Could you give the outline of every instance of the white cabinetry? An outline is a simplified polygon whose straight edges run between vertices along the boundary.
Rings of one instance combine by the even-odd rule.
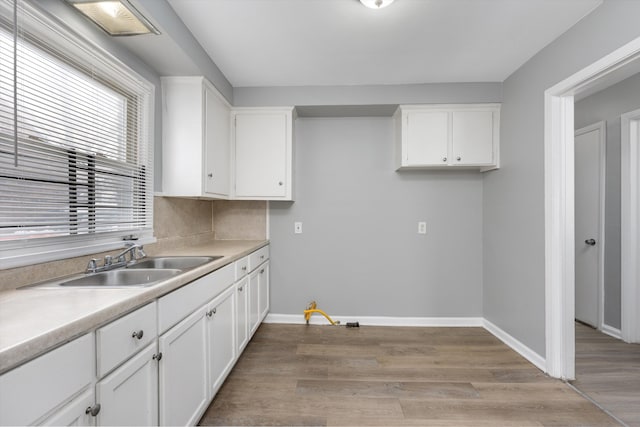
[[[259,317],[262,321],[268,313],[270,305],[269,296],[270,296],[269,281],[269,262],[267,261],[259,268],[258,281],[258,292],[259,298],[258,305]]]
[[[93,389],[88,389],[79,396],[75,398],[69,403],[57,411],[50,417],[39,424],[46,426],[94,426],[97,418],[90,413],[95,404],[95,394]]]
[[[86,393],[77,401],[72,399],[92,386],[95,376],[95,357],[94,334],[90,333],[72,341],[0,376],[0,425],[27,425],[36,424],[46,417],[64,423],[79,420],[93,422],[85,417],[86,407],[80,407],[79,402],[85,403],[92,400]],[[94,396],[92,390],[89,395]]]
[[[236,339],[238,356],[242,351],[248,342],[249,333],[248,306],[248,277],[245,275],[236,285],[236,308],[237,312],[236,331],[237,336]]]
[[[274,108],[246,109],[235,109],[231,112],[234,125],[232,131],[232,165],[234,185],[233,199],[264,200],[293,200],[293,132],[294,112],[293,108]]]
[[[159,349],[163,356],[160,363],[159,376],[159,395],[160,425],[194,425],[208,404],[208,395],[206,371],[207,364],[206,319],[202,309],[195,312],[159,338]]]
[[[236,359],[236,307],[235,296],[236,290],[234,286],[230,286],[227,290],[217,297],[208,305],[206,310],[207,322],[208,372],[209,384],[210,389],[209,394],[213,397],[220,387],[227,375],[231,370]]]
[[[153,342],[105,378],[96,384],[96,401],[100,403],[101,409],[97,416],[99,425],[109,426],[119,425],[153,426],[158,424],[158,361],[157,344],[154,336]]]
[[[230,105],[208,81],[202,77],[162,77],[163,107],[163,194],[167,196],[186,197],[228,198],[230,187]]]
[[[400,106],[394,116],[396,123],[396,165],[398,169],[407,168],[474,168],[484,171],[497,168],[499,164],[499,138],[500,104],[464,104],[462,105],[422,105]]]

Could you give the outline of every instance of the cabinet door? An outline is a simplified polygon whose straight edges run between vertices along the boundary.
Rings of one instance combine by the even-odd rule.
[[[494,162],[493,153],[494,136],[493,113],[490,111],[461,111],[457,112],[453,112],[452,137],[453,139],[452,164],[469,165],[489,165]]]
[[[159,338],[159,351],[163,354],[159,365],[159,417],[160,425],[194,425],[208,404],[208,393],[206,373],[207,356],[206,339],[206,322],[205,309],[201,308],[168,331]]]
[[[258,281],[259,297],[259,302],[258,306],[259,316],[261,322],[266,316],[269,310],[269,262],[265,262],[259,269]]]
[[[248,303],[249,313],[248,317],[249,319],[249,337],[254,333],[258,326],[260,321],[259,314],[260,316],[259,305],[259,270],[255,270],[249,275],[248,288],[248,295],[249,305]]]
[[[230,128],[230,108],[208,84],[205,84],[204,89],[205,106],[204,155],[205,160],[204,171],[204,191],[210,195],[229,196]]]
[[[237,297],[236,295],[237,313],[237,322],[236,326],[237,338],[237,348],[238,354],[240,354],[248,342],[249,327],[248,312],[248,291],[249,293],[248,284],[249,280],[246,276],[236,285]]]
[[[235,360],[236,353],[235,332],[235,287],[232,286],[208,305],[207,310],[207,333],[209,357],[208,358],[208,373],[210,389],[210,396],[214,396],[223,382],[232,367]]]
[[[96,400],[101,406],[97,421],[99,425],[126,425],[149,426],[158,425],[158,377],[157,346],[154,341],[119,368],[96,384]]]
[[[278,112],[259,112],[255,113],[240,113],[235,116],[235,194],[237,198],[265,197],[284,198],[287,193],[287,168],[288,150],[287,114]]]
[[[92,387],[74,399],[68,404],[57,411],[43,422],[39,425],[50,426],[95,426],[96,418],[86,409],[91,408],[95,405],[95,394]]]
[[[437,111],[435,112],[408,112],[406,115],[406,142],[405,159],[406,166],[435,165],[447,165],[448,159],[449,113]]]

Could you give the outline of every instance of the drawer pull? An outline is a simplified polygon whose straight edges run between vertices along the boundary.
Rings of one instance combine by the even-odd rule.
[[[459,161],[461,161],[461,156],[457,156],[456,160]]]
[[[238,289],[241,293],[243,291],[243,287],[239,287]]]
[[[261,255],[260,258],[262,261],[264,259],[264,255]]]
[[[132,334],[132,338],[142,339],[144,332],[143,334],[143,330],[136,331],[135,330]]]
[[[247,270],[247,266],[243,266],[241,269],[242,271],[246,271]]]
[[[260,272],[260,274],[263,274],[265,270],[263,269],[261,269]]]
[[[442,160],[444,162],[448,161],[447,160],[447,157],[443,157]]]
[[[213,308],[213,309],[209,311],[206,313],[207,317],[212,317],[213,314],[216,314],[216,308]]]
[[[153,361],[154,360],[160,361],[162,358],[162,352],[157,353],[159,354],[154,354],[152,357]]]
[[[101,407],[101,405],[99,404],[95,404],[95,405],[91,407],[92,406],[88,407],[85,411],[85,414],[89,414],[94,417],[95,417],[99,414]]]

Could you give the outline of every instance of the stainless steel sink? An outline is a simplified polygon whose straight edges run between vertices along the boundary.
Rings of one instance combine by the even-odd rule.
[[[114,270],[85,275],[74,279],[57,283],[57,286],[66,287],[89,287],[104,288],[111,287],[115,288],[124,287],[147,287],[180,274],[182,271],[178,269],[137,269],[133,270],[121,269]]]
[[[191,269],[215,260],[222,258],[222,256],[168,256],[164,257],[157,257],[145,258],[131,265],[127,266],[127,269],[175,269],[184,270]]]

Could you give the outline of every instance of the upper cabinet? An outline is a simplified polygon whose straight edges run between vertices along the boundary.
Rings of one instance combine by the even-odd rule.
[[[163,194],[167,196],[217,198],[230,198],[230,117],[231,107],[218,91],[204,77],[162,77],[163,113],[162,121],[163,127]]]
[[[232,167],[234,184],[233,199],[262,200],[293,200],[293,124],[295,117],[293,108],[240,108],[232,110]]]
[[[495,169],[499,167],[499,138],[500,104],[461,104],[457,105],[422,105],[400,106],[394,116],[396,124],[396,165],[398,169],[409,168],[474,168],[484,171]]]

